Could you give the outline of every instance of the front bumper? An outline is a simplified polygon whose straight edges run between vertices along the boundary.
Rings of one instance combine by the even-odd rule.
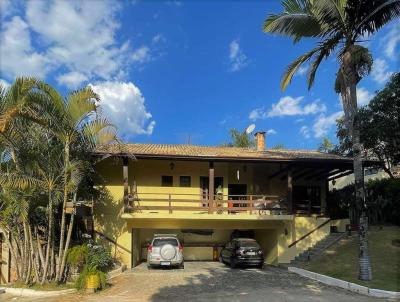
[[[251,258],[241,257],[237,257],[236,259],[236,263],[240,265],[240,264],[245,265],[260,265],[264,263],[264,258],[260,257],[261,258]]]

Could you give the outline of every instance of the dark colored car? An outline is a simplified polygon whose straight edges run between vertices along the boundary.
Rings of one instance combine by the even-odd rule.
[[[228,242],[222,250],[220,254],[220,260],[222,263],[229,264],[233,269],[239,265],[254,266],[262,268],[264,264],[264,256],[261,248],[257,241],[253,239],[247,238],[236,238]]]

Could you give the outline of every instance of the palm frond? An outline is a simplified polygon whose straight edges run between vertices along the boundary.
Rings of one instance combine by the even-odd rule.
[[[372,34],[376,32],[385,25],[396,18],[400,17],[400,0],[348,0],[347,9],[347,14],[352,24],[354,24],[353,39],[356,40],[360,36],[367,34]]]
[[[92,150],[93,149],[99,146],[108,144],[118,142],[118,139],[115,126],[110,123],[107,119],[98,117],[96,119],[85,124],[82,129],[83,138],[84,142],[88,144]]]
[[[281,90],[284,91],[291,81],[293,77],[301,65],[310,60],[313,56],[315,54],[321,51],[321,47],[318,47],[314,49],[299,57],[293,62],[289,65],[288,66],[284,74],[283,75],[281,82]]]
[[[314,83],[316,72],[319,66],[323,59],[326,59],[333,52],[335,48],[338,44],[341,38],[341,34],[339,34],[339,35],[324,42],[320,45],[320,51],[318,52],[310,65],[308,72],[308,89],[310,89]]]
[[[349,31],[346,21],[346,8],[347,0],[320,0],[313,3],[314,7],[315,16],[319,21],[319,23],[324,25],[325,35],[341,32],[343,36]]]
[[[66,109],[69,119],[71,123],[71,127],[77,127],[81,122],[87,118],[96,111],[97,106],[96,104],[96,100],[99,101],[99,97],[91,88],[87,87],[80,90],[71,93],[68,97]]]
[[[268,16],[263,25],[263,32],[275,33],[291,37],[297,43],[302,37],[316,37],[323,34],[320,23],[316,17],[312,8],[313,8],[312,1],[306,0],[287,0],[282,3],[285,8],[285,12],[278,14],[272,14]]]
[[[23,190],[28,188],[37,187],[43,187],[43,182],[40,180],[36,178],[18,173],[12,172],[8,172],[4,173],[0,173],[0,185],[6,187],[16,189],[21,189]]]

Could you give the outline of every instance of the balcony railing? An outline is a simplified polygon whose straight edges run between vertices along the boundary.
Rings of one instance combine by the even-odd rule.
[[[218,194],[214,195],[214,199],[210,199],[207,194],[188,194],[166,193],[140,193],[135,195],[127,195],[124,200],[126,213],[155,212],[163,212],[172,213],[180,211],[198,212],[224,214],[224,213],[231,214],[270,215],[283,215],[288,214],[287,208],[286,199],[279,196],[267,195],[226,195]]]

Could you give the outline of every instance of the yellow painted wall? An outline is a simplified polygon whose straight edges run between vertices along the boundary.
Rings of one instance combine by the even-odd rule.
[[[276,229],[268,230],[263,229],[261,230],[256,230],[255,233],[255,238],[260,245],[264,253],[265,261],[265,263],[275,265],[279,263],[278,258],[278,244],[277,231]]]

